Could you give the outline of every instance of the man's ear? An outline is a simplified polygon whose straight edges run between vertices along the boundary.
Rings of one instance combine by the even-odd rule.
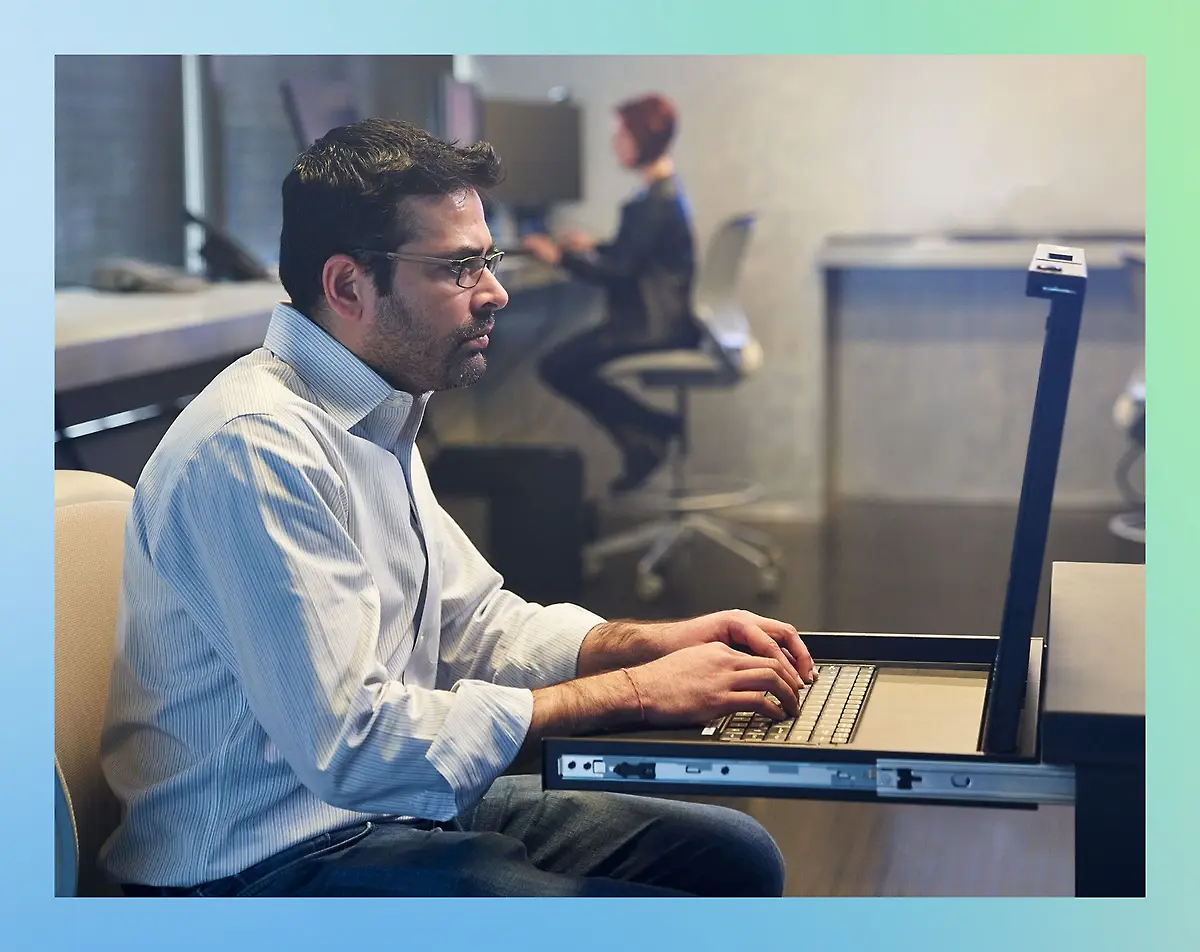
[[[370,297],[373,291],[373,281],[360,264],[348,255],[338,254],[327,259],[322,270],[322,283],[326,307],[336,318],[351,324],[356,324],[362,321],[369,308]]]

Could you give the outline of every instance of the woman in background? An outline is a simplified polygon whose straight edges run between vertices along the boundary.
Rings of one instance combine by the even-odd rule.
[[[691,312],[691,288],[694,272],[694,247],[690,215],[668,150],[675,136],[677,120],[674,106],[664,97],[653,93],[617,105],[612,147],[621,166],[640,175],[643,185],[622,208],[618,232],[610,242],[597,244],[577,231],[552,239],[544,235],[527,236],[523,246],[544,262],[564,267],[573,277],[605,288],[608,309],[603,323],[578,335],[549,352],[539,364],[544,383],[582,409],[609,433],[624,457],[624,470],[611,485],[612,492],[625,492],[641,486],[666,458],[670,439],[678,434],[681,423],[677,415],[660,412],[635,400],[625,389],[603,380],[600,371],[611,360],[634,353],[696,347],[701,336]]]

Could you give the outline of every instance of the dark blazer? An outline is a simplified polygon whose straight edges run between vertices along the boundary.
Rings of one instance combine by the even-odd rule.
[[[694,242],[688,209],[677,179],[672,176],[652,183],[622,206],[618,232],[612,242],[597,245],[591,253],[581,254],[564,251],[561,265],[576,278],[605,287],[608,307],[608,320],[614,331],[640,340],[691,343],[699,337],[691,310],[691,289],[694,276]]]

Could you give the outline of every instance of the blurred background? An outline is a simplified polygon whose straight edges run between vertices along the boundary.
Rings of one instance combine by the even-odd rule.
[[[529,257],[511,256],[499,274],[512,296],[492,338],[487,377],[472,389],[437,395],[420,444],[436,491],[516,591],[537,601],[574,600],[608,616],[670,617],[738,606],[781,617],[804,629],[996,633],[1047,309],[1024,295],[1024,273],[1039,241],[1085,248],[1090,278],[1058,479],[1049,559],[1144,561],[1144,65],[1141,57],[59,56],[56,60],[56,467],[102,471],[132,484],[175,413],[225,365],[260,344],[277,285],[281,183],[299,151],[330,128],[366,115],[408,119],[447,139],[492,141],[510,171],[487,208],[499,246],[516,249],[527,230],[577,228],[605,238],[638,183],[611,155],[612,107],[633,95],[660,92],[676,104],[680,123],[672,153],[691,208],[702,277],[712,241],[731,221],[752,220],[752,234],[715,309],[726,322],[709,350],[733,359],[716,384],[688,388],[687,449],[633,500],[614,501],[604,492],[621,461],[602,431],[538,380],[537,355],[602,318],[600,293]],[[786,853],[791,894],[1069,894],[1072,886],[1070,808],[1012,811],[737,800],[775,833]],[[685,484],[697,505],[763,543],[744,554],[699,533],[647,569],[641,550],[610,551],[599,541],[652,520],[680,520],[669,500]],[[642,388],[644,399],[668,406],[678,387]]]

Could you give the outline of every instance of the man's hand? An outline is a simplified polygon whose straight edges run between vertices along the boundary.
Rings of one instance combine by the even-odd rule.
[[[595,240],[579,229],[567,229],[556,237],[560,246],[578,254],[584,254],[592,250],[595,246]]]
[[[729,610],[679,621],[657,623],[624,621],[611,622],[597,626],[584,639],[579,655],[578,672],[581,676],[652,661],[687,648],[716,643],[740,649],[753,655],[778,661],[797,679],[810,683],[816,678],[816,671],[811,656],[795,628],[789,624],[741,610]]]
[[[543,737],[550,735],[577,735],[643,723],[655,726],[699,725],[727,713],[750,710],[775,719],[798,715],[797,689],[800,681],[791,666],[774,658],[754,656],[716,640],[682,648],[643,664],[581,678],[533,691],[533,716],[519,757],[534,755]]]
[[[778,719],[799,714],[797,695],[799,680],[789,663],[773,658],[757,656],[738,651],[718,641],[683,648],[652,662],[627,670],[642,704],[646,723],[656,726],[677,726],[701,723],[734,711],[750,711]]]
[[[543,234],[529,234],[522,241],[522,248],[528,251],[544,263],[552,265],[558,265],[562,257],[562,251],[560,247],[554,240]]]
[[[680,621],[666,623],[660,626],[654,643],[660,646],[660,657],[689,647],[716,642],[739,648],[761,657],[774,659],[790,667],[796,675],[810,684],[816,677],[815,665],[796,628],[789,624],[742,610],[729,610]]]

